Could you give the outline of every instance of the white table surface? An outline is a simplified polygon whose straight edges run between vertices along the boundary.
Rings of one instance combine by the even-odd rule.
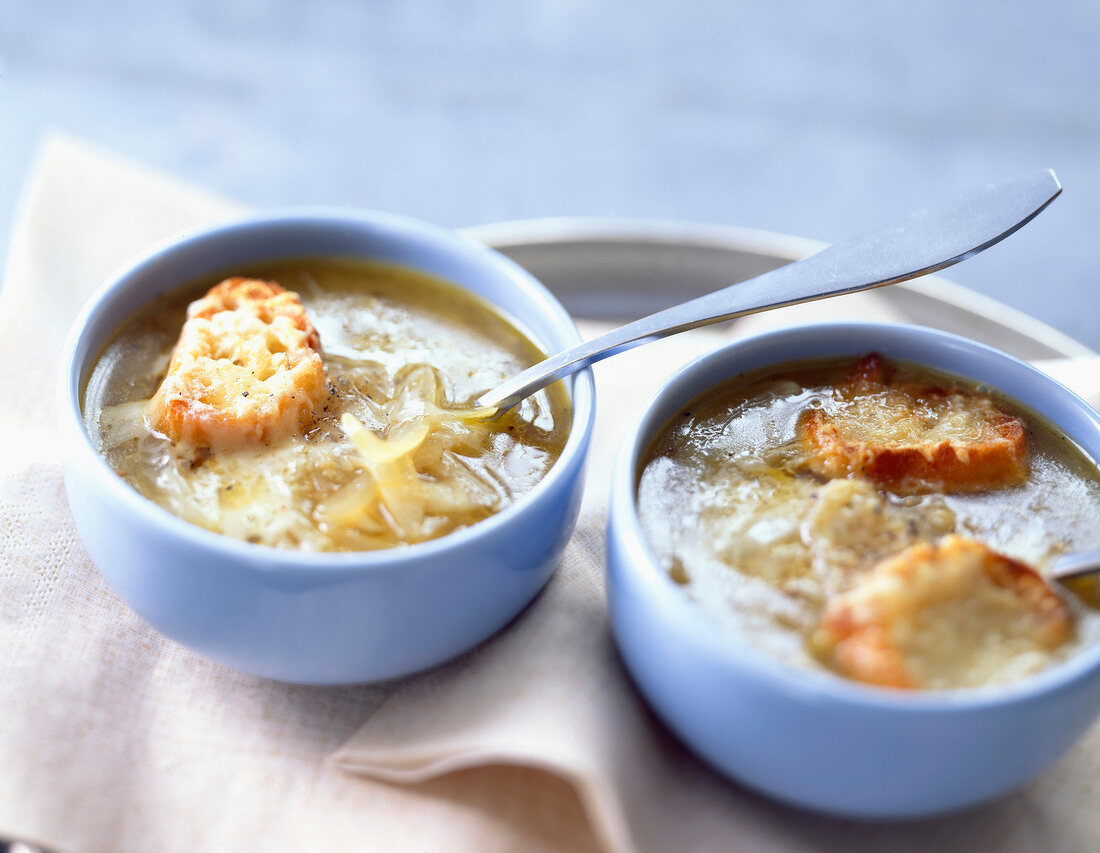
[[[1100,349],[1100,238],[1100,3],[1090,0],[869,3],[860,2],[768,4],[711,0],[608,2],[572,0],[429,2],[167,0],[157,3],[0,0],[0,255],[5,249],[19,191],[44,132],[65,131],[255,205],[330,203],[386,208],[455,227],[505,220],[564,215],[669,219],[764,228],[832,242],[978,183],[1045,165],[1056,168],[1067,190],[1046,213],[1009,241],[951,271],[949,277],[1035,316]]]

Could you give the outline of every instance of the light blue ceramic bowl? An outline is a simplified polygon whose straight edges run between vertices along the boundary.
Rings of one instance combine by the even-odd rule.
[[[81,420],[80,395],[104,342],[132,312],[158,294],[201,276],[257,261],[313,255],[352,256],[402,264],[448,279],[491,301],[518,320],[544,349],[554,352],[580,341],[574,323],[553,296],[523,269],[492,250],[440,228],[387,214],[326,210],[274,213],[187,235],[163,245],[104,285],[78,318],[68,342],[60,398],[65,480],[73,516],[92,560],[119,596],[155,628],[204,656],[238,670],[287,681],[316,684],[354,683],[398,676],[437,664],[472,647],[504,626],[536,595],[553,571],[575,524],[583,485],[583,465],[594,418],[594,385],[589,371],[572,379],[573,425],[565,450],[543,481],[506,510],[474,526],[430,542],[381,552],[325,554],[291,552],[232,540],[184,522],[140,496],[111,471],[93,447]]]
[[[694,752],[732,778],[786,802],[839,815],[877,818],[922,816],[962,808],[1000,795],[1027,781],[1069,748],[1100,714],[1100,645],[1086,649],[1061,666],[1010,686],[912,694],[870,687],[774,660],[735,641],[684,595],[657,565],[640,530],[635,501],[640,462],[653,435],[695,397],[742,371],[799,359],[879,352],[892,358],[921,363],[997,387],[1055,423],[1094,459],[1100,459],[1100,417],[1083,400],[1029,365],[985,346],[928,328],[886,324],[829,324],[785,330],[734,343],[688,364],[662,387],[629,431],[614,473],[610,513],[608,590],[613,631],[630,674],[657,713]]]

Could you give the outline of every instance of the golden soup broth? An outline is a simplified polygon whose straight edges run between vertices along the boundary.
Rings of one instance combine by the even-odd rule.
[[[319,336],[330,393],[307,432],[264,445],[216,450],[173,442],[148,427],[148,402],[162,379],[190,303],[226,275],[213,277],[161,298],[127,321],[101,355],[86,385],[83,408],[86,427],[113,469],[139,492],[171,512],[202,527],[250,542],[306,550],[371,550],[432,539],[489,517],[535,486],[560,455],[570,428],[571,410],[561,382],[493,421],[469,421],[455,415],[486,390],[544,357],[537,347],[489,303],[451,284],[410,269],[349,259],[309,259],[250,266],[227,273],[276,281],[299,296]],[[426,424],[428,436],[405,455],[372,467],[350,439],[341,415],[351,413],[377,438],[406,436]]]
[[[806,471],[807,452],[796,438],[800,414],[813,406],[838,415],[852,412],[835,392],[853,365],[852,359],[797,364],[741,376],[698,399],[663,428],[649,448],[636,492],[643,534],[662,566],[690,598],[738,638],[793,663],[822,669],[811,641],[828,598],[847,591],[873,564],[918,542],[933,542],[954,531],[1043,571],[1059,553],[1100,547],[1100,474],[1079,448],[1038,417],[997,396],[997,405],[1026,421],[1029,452],[1027,482],[981,493],[896,496],[860,478],[823,480]],[[1033,672],[1100,638],[1100,614],[1076,595],[1066,593],[1076,620],[1074,639],[1051,654],[1006,650],[966,664],[966,672],[946,665],[928,686],[949,687],[1009,681]],[[944,375],[899,364],[897,378],[974,389]]]

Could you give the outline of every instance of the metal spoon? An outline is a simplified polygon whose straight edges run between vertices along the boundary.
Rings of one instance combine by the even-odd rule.
[[[832,246],[812,256],[638,320],[548,358],[483,394],[477,402],[479,417],[493,418],[550,383],[616,353],[683,331],[753,313],[905,281],[946,268],[990,247],[1026,224],[1060,194],[1062,188],[1054,172],[1048,169],[973,190],[947,203],[914,212],[899,223]]]
[[[1054,579],[1060,581],[1070,580],[1092,574],[1100,574],[1100,549],[1063,555],[1055,560],[1050,567],[1050,576]]]

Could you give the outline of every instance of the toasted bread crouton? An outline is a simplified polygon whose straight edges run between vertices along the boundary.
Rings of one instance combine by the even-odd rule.
[[[1072,637],[1074,623],[1068,606],[1031,567],[990,550],[985,544],[951,534],[939,546],[921,542],[877,564],[854,588],[828,602],[813,640],[814,649],[829,666],[849,678],[877,685],[900,688],[946,688],[998,682],[1041,667],[1052,651]]]
[[[874,353],[860,360],[839,392],[836,403],[828,412],[818,407],[804,412],[798,424],[799,439],[809,456],[808,469],[824,478],[865,477],[881,487],[901,495],[929,492],[973,492],[1001,488],[1022,482],[1027,477],[1027,446],[1025,425],[1019,418],[1000,409],[988,395],[918,383],[889,384],[887,365]]]
[[[316,351],[320,350],[319,334],[311,323],[297,294],[282,287],[277,282],[233,277],[223,281],[209,290],[204,296],[190,305],[188,309],[188,318],[210,319],[216,314],[227,311],[246,311],[253,314],[266,324],[273,324],[276,317],[285,317],[292,326],[303,333],[306,345]]]
[[[213,287],[206,295],[189,306],[187,319],[171,357],[166,376],[150,402],[149,419],[154,428],[175,440],[215,449],[271,441],[302,430],[312,421],[314,406],[326,396],[327,388],[318,335],[297,295],[272,282],[232,277]]]

